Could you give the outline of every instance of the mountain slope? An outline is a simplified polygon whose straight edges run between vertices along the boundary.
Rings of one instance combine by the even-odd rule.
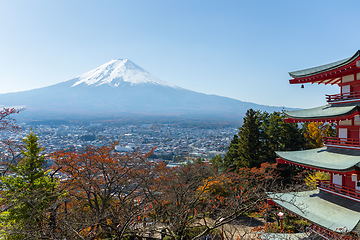
[[[151,84],[155,84],[165,86],[176,87],[152,75],[145,70],[140,67],[127,59],[114,59],[93,70],[74,78],[78,80],[71,86],[74,87],[80,84],[85,84],[89,86],[100,86],[106,84],[114,87],[118,87],[126,83],[130,83],[131,85],[144,83]]]
[[[150,115],[178,116],[242,118],[248,108],[270,111],[280,111],[282,107],[273,107],[254,104],[220,96],[203,94],[178,87],[157,78],[135,64],[129,60],[113,60],[95,69],[70,80],[47,87],[21,92],[4,94],[0,94],[0,106],[25,106],[26,110],[18,116],[29,119],[77,118],[76,119],[97,117],[108,118],[120,117],[125,114]]]

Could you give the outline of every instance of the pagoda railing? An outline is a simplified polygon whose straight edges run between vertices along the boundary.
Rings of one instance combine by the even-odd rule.
[[[328,103],[336,102],[340,101],[344,101],[348,100],[359,99],[360,101],[360,91],[355,91],[353,92],[343,93],[330,95],[326,94],[326,99]]]
[[[342,195],[352,198],[354,198],[360,201],[360,191],[355,189],[332,183],[331,184],[330,180],[321,180],[317,179],[316,181],[317,183],[317,187],[320,189],[328,190],[329,191]]]
[[[324,145],[329,146],[340,146],[345,147],[360,148],[360,139],[351,138],[347,138],[329,137],[325,137],[323,138],[324,142]]]

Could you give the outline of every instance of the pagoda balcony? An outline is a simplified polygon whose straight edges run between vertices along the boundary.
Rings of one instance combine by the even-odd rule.
[[[360,149],[360,139],[348,138],[329,137],[325,137],[323,138],[324,144],[325,146],[330,147],[351,148],[354,149]]]
[[[354,101],[359,100],[360,102],[360,91],[353,91],[355,92],[351,92],[336,94],[330,95],[326,94],[326,99],[328,103],[332,103],[348,101]]]
[[[331,184],[330,180],[321,180],[317,179],[316,182],[317,183],[317,187],[321,190],[340,196],[360,202],[360,191],[355,189],[332,183]]]

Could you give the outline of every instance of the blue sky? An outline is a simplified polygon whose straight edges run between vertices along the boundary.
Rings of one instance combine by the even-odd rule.
[[[43,0],[21,1],[0,1],[0,93],[14,92],[47,86],[68,80],[95,68],[112,59],[127,58],[161,79],[181,87],[200,92],[225,96],[245,101],[268,105],[307,108],[326,104],[324,94],[333,94],[339,91],[337,86],[311,85],[307,84],[303,90],[297,85],[290,85],[288,72],[325,64],[352,56],[360,47],[360,36],[358,16],[360,1],[342,1],[320,0],[285,1],[267,0],[252,1],[170,0],[136,0],[120,1],[65,0],[53,1]]]

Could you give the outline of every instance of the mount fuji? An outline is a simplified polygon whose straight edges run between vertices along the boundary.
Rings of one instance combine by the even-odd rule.
[[[157,78],[128,59],[116,59],[108,62],[95,69],[67,81],[46,87],[21,92],[0,94],[0,107],[9,107],[14,106],[27,108],[16,117],[31,120],[58,119],[75,119],[98,118],[108,119],[131,115],[207,117],[241,119],[248,108],[266,111],[279,111],[283,108],[260,105],[219,96],[200,93],[182,88]]]
[[[115,87],[117,87],[126,83],[133,85],[145,83],[146,84],[153,84],[172,87],[176,87],[152,75],[145,70],[140,67],[127,59],[116,59],[110,61],[95,69],[79,76],[75,78],[76,82],[72,87],[82,84],[98,86],[105,84]]]

